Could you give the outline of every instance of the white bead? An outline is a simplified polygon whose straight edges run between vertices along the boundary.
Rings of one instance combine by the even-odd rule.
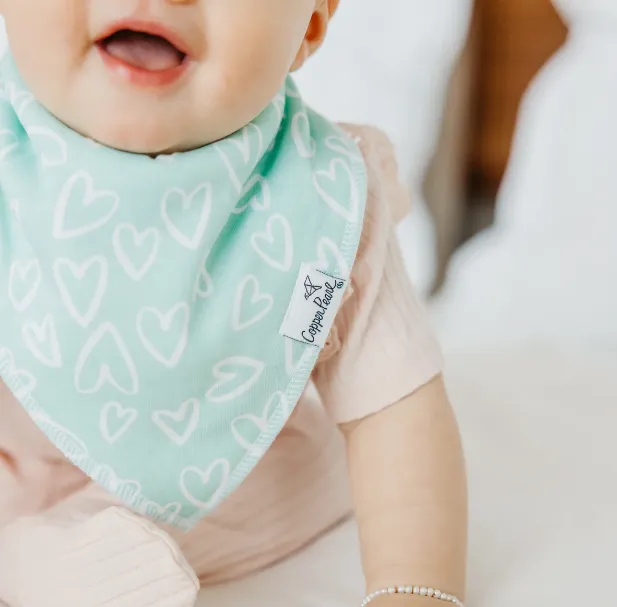
[[[377,590],[368,595],[361,604],[361,607],[366,607],[373,601],[379,597],[384,595],[401,594],[411,594],[429,597],[444,601],[453,603],[457,607],[464,607],[464,604],[454,596],[444,593],[439,590],[431,588],[412,586],[394,586]]]

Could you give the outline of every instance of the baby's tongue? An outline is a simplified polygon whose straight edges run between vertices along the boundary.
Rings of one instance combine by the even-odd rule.
[[[150,71],[161,71],[174,68],[180,65],[184,56],[181,52],[166,40],[160,37],[144,33],[128,31],[120,31],[115,34],[105,41],[105,50],[109,55],[135,67]]]

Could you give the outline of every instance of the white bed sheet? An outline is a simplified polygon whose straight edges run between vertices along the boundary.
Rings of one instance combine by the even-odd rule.
[[[547,607],[578,607],[589,604],[609,607],[616,603],[609,589],[615,564],[614,549],[617,544],[617,446],[614,408],[617,403],[617,352],[574,350],[567,352],[538,345],[516,350],[456,351],[447,353],[448,387],[461,424],[469,468],[471,531],[468,605],[475,607]],[[254,607],[352,607],[360,602],[363,586],[355,526],[351,521],[299,555],[271,569],[243,581],[204,591],[199,606],[234,607],[248,603]]]

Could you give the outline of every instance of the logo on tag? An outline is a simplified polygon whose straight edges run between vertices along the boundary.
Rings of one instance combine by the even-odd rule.
[[[328,275],[309,264],[302,264],[294,289],[290,304],[280,330],[282,335],[300,342],[318,347],[323,348],[342,302],[347,282],[346,280]]]
[[[315,285],[312,283],[310,275],[307,275],[304,282],[305,290],[305,299],[307,300],[314,295],[315,292],[322,289],[322,286]]]

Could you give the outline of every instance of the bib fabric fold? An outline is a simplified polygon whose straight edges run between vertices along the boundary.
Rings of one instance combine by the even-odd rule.
[[[0,376],[35,422],[66,457],[107,490],[150,518],[188,529],[218,506],[250,473],[285,424],[307,384],[341,300],[359,244],[367,193],[365,162],[351,137],[306,106],[290,77],[270,105],[254,121],[226,139],[193,151],[152,158],[111,149],[85,138],[58,121],[33,98],[9,53],[0,67]]]

